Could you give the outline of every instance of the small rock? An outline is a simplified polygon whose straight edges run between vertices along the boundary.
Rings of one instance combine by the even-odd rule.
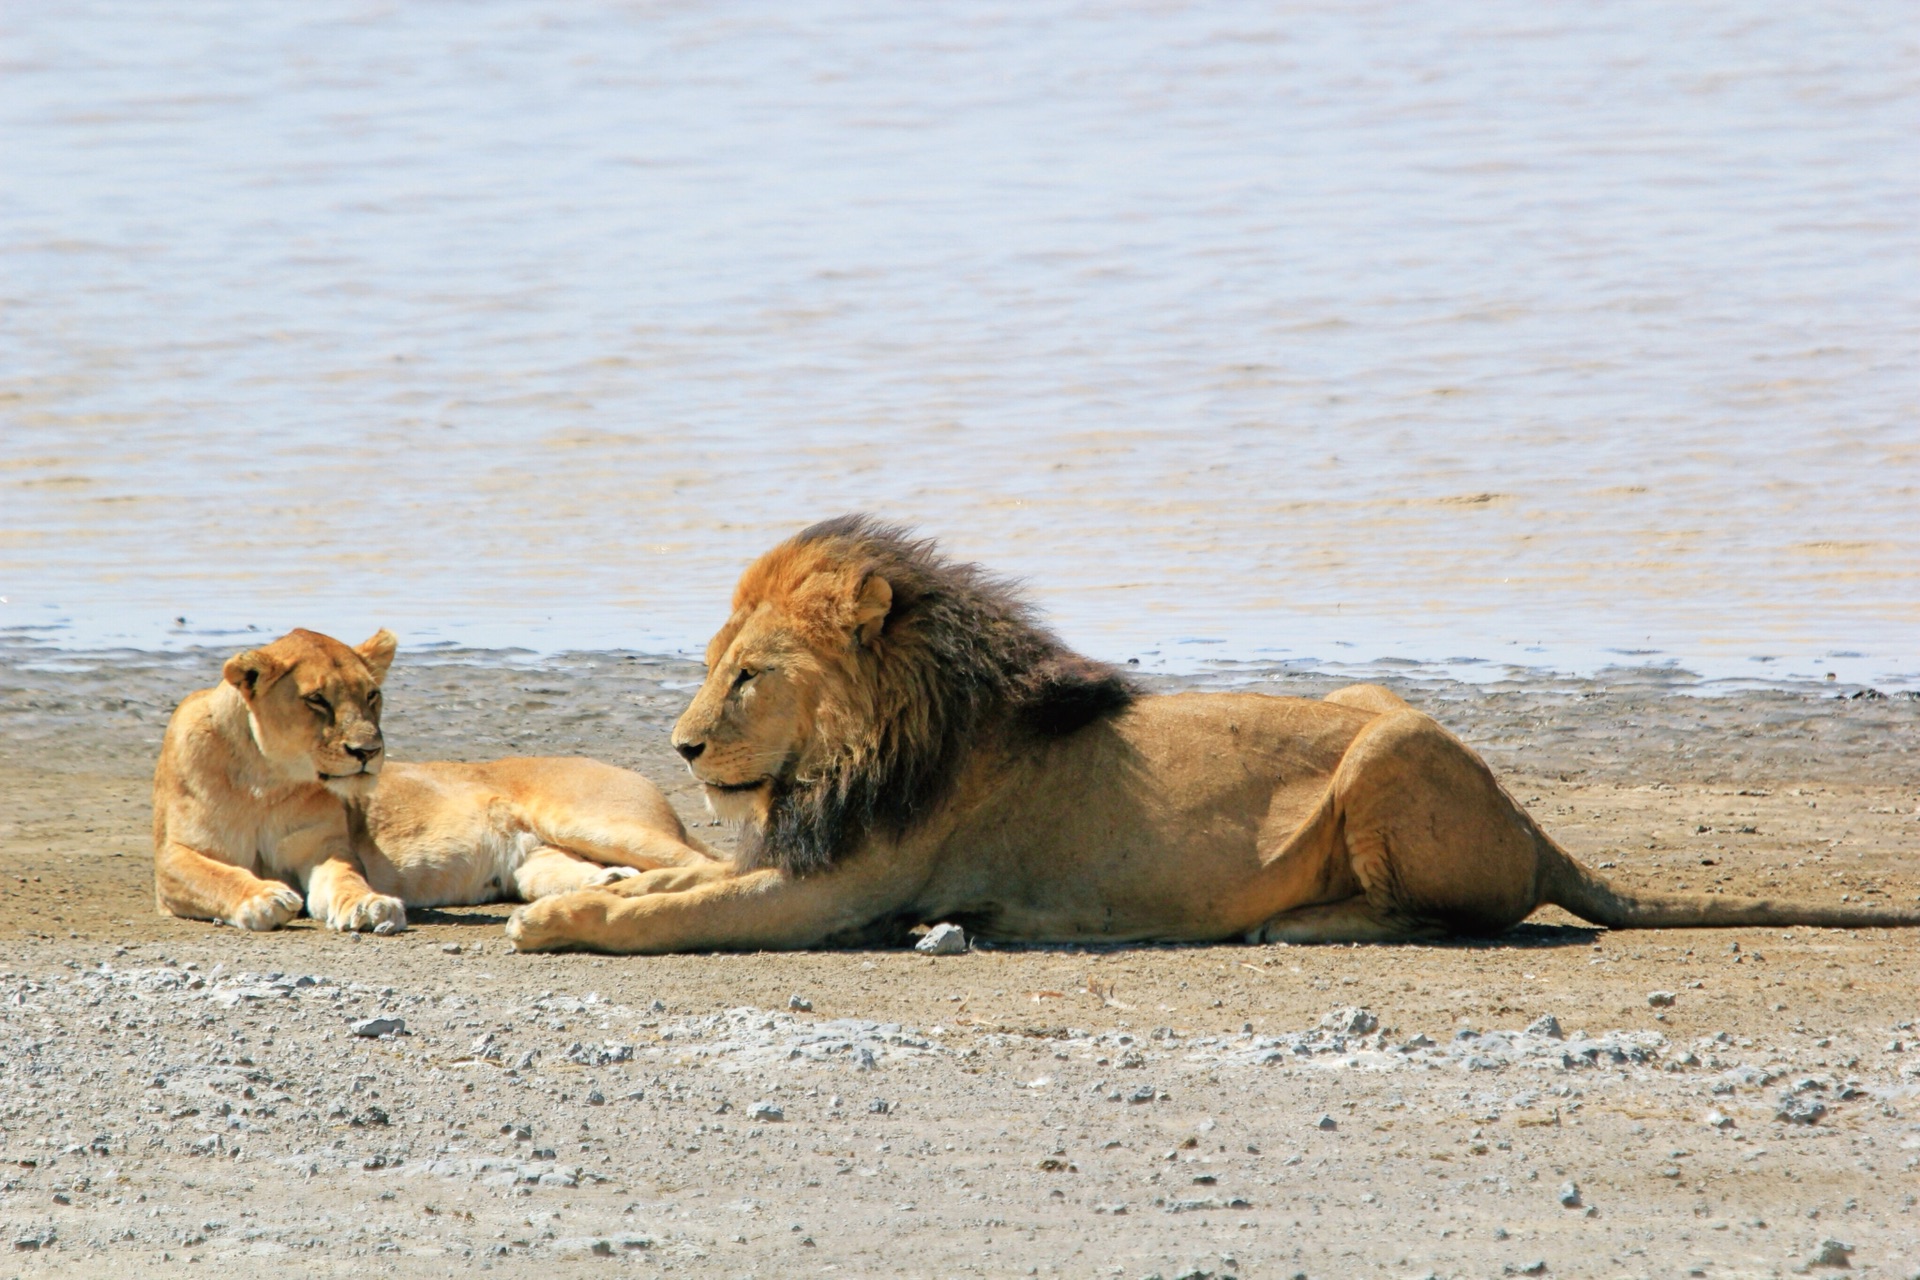
[[[404,1019],[396,1017],[374,1017],[351,1023],[350,1028],[353,1035],[366,1038],[374,1038],[391,1035],[405,1035],[406,1031]]]
[[[1364,1035],[1372,1032],[1379,1027],[1378,1018],[1365,1008],[1347,1006],[1334,1009],[1320,1019],[1321,1027],[1342,1034]]]
[[[1675,996],[1673,992],[1667,991],[1654,991],[1647,994],[1647,1002],[1650,1007],[1663,1008],[1672,1007],[1675,1002]]]
[[[1322,1114],[1315,1123],[1315,1127],[1323,1131],[1333,1131],[1337,1129],[1337,1122],[1330,1114]]]
[[[875,1098],[868,1105],[868,1112],[875,1114],[888,1114],[891,1110],[891,1103],[885,1099]]]
[[[1109,1204],[1097,1204],[1092,1207],[1096,1214],[1103,1214],[1117,1216],[1127,1215],[1129,1211],[1128,1205],[1124,1203],[1113,1203]]]
[[[1816,1125],[1828,1112],[1825,1103],[1817,1098],[1802,1095],[1784,1094],[1780,1099],[1775,1115],[1776,1120],[1799,1125]]]
[[[606,1100],[604,1095],[601,1090],[596,1087],[590,1090],[585,1099],[586,1103],[591,1106],[600,1106],[604,1105]]]
[[[813,1006],[810,1000],[798,994],[794,994],[789,997],[788,1006],[789,1010],[808,1012],[812,1011]]]
[[[1563,1040],[1565,1036],[1560,1023],[1554,1015],[1546,1014],[1538,1018],[1526,1027],[1526,1032],[1531,1035],[1556,1040]]]
[[[749,1119],[770,1122],[779,1122],[784,1120],[784,1111],[781,1106],[772,1102],[763,1101],[754,1104],[747,1113]]]
[[[593,1254],[601,1256],[611,1256],[613,1252],[613,1246],[611,1240],[599,1239],[592,1242],[590,1249]]]
[[[441,950],[444,954],[456,955],[461,954],[463,948],[461,944],[457,942],[450,942],[442,945]]]
[[[1854,1251],[1853,1246],[1833,1238],[1828,1238],[1821,1241],[1814,1254],[1809,1260],[1809,1266],[1817,1267],[1850,1268],[1850,1256]]]
[[[1713,1128],[1723,1130],[1734,1127],[1735,1123],[1732,1118],[1716,1110],[1710,1110],[1704,1118],[1704,1123]]]
[[[1503,1274],[1509,1274],[1535,1276],[1547,1274],[1548,1266],[1544,1259],[1538,1259],[1523,1265],[1516,1266],[1510,1264],[1503,1268]]]
[[[964,953],[968,947],[968,941],[962,927],[951,923],[942,923],[934,926],[914,947],[917,952],[929,955],[952,955]]]
[[[1560,1189],[1557,1196],[1558,1201],[1564,1208],[1580,1208],[1582,1204],[1581,1193],[1576,1183],[1568,1181]]]
[[[1131,1104],[1151,1103],[1156,1098],[1156,1089],[1150,1085],[1143,1085],[1131,1091],[1126,1100]]]

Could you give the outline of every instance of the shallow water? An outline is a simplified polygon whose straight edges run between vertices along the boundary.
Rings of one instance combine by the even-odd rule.
[[[501,0],[457,5],[40,4],[0,10],[0,625],[61,648],[179,647],[305,624],[356,637],[384,623],[409,642],[687,651],[704,641],[746,559],[812,518],[862,508],[913,521],[963,554],[1025,577],[1069,640],[1100,655],[1189,670],[1209,662],[1409,661],[1461,672],[1674,664],[1706,676],[1920,683],[1920,422],[1917,417],[1920,10],[1900,5],[1167,7],[582,5]]]

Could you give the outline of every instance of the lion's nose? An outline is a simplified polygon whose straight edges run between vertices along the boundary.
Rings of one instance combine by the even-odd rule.
[[[383,745],[377,742],[370,745],[350,745],[345,748],[346,752],[364,765],[383,751]]]
[[[696,759],[703,753],[706,744],[702,741],[694,742],[674,742],[674,748],[684,759],[690,763]]]

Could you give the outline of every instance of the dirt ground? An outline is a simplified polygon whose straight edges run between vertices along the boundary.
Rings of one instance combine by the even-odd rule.
[[[1878,1276],[1920,1275],[1920,933],[1810,929],[1610,933],[1549,912],[1494,943],[1414,946],[987,949],[936,959],[900,951],[622,958],[512,955],[502,938],[503,906],[415,914],[415,928],[391,938],[335,936],[306,922],[263,936],[163,918],[152,909],[147,781],[167,713],[184,692],[213,682],[222,654],[65,656],[15,647],[0,656],[0,1091],[0,1273],[179,1274],[192,1265],[264,1263],[302,1273],[959,1276],[1769,1276],[1840,1268]],[[1629,885],[1920,903],[1920,701],[1820,690],[1693,696],[1659,675],[1625,673],[1610,681],[1401,687],[1482,751],[1563,844]],[[404,652],[389,688],[388,736],[400,759],[584,752],[644,771],[703,823],[664,737],[698,669],[621,653],[561,657]],[[1195,681],[1315,695],[1336,683],[1310,674],[1232,669]],[[405,1020],[405,1034],[356,1036],[352,1024],[379,1014]]]

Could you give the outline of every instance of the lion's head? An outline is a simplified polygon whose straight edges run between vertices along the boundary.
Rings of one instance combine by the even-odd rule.
[[[234,656],[226,662],[222,674],[247,705],[252,736],[263,756],[291,782],[320,782],[344,798],[363,797],[372,790],[383,760],[384,744],[380,728],[381,684],[395,654],[396,638],[384,628],[355,649],[320,633],[298,629],[266,645]]]
[[[942,802],[967,751],[986,732],[1064,735],[1130,703],[1134,691],[1115,670],[1074,654],[1040,625],[1009,583],[939,556],[934,543],[865,516],[847,516],[814,525],[760,557],[743,575],[734,594],[732,615],[707,647],[707,680],[674,728],[673,739],[718,816],[746,825],[743,860],[802,873],[825,866],[873,831],[898,838]]]

